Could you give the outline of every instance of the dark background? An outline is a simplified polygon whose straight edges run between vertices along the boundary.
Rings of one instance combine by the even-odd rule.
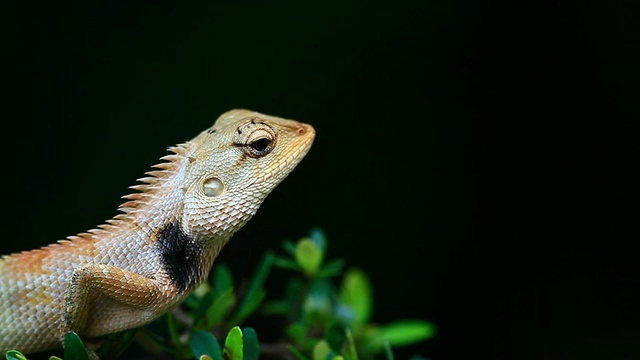
[[[212,1],[194,5],[164,3],[84,5],[23,3],[5,6],[3,101],[4,228],[1,253],[31,248],[95,227],[113,215],[128,187],[163,156],[167,146],[188,140],[212,123],[219,114],[232,108],[244,108],[312,123],[318,132],[314,147],[302,163],[265,202],[255,218],[238,233],[219,258],[239,276],[250,273],[265,249],[279,249],[282,238],[298,238],[320,225],[329,237],[329,255],[364,269],[372,279],[375,295],[374,321],[383,322],[414,317],[436,323],[440,332],[431,341],[396,351],[399,360],[417,353],[433,359],[630,359],[640,356],[640,271],[637,259],[640,143],[637,14],[629,1],[561,1],[532,5],[479,1],[413,1],[385,2],[359,1]]]

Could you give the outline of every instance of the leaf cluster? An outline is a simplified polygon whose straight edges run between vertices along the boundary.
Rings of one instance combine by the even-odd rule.
[[[97,351],[101,358],[118,358],[133,341],[145,345],[145,351],[177,359],[224,360],[255,360],[262,358],[309,360],[357,360],[381,358],[394,360],[393,348],[428,340],[435,335],[435,326],[427,321],[415,319],[404,319],[385,324],[372,323],[373,305],[372,283],[363,270],[355,267],[345,269],[342,259],[327,259],[327,237],[321,229],[316,228],[297,241],[283,240],[281,255],[271,251],[266,253],[248,281],[237,284],[229,268],[223,264],[215,264],[210,281],[202,285],[177,308],[144,328],[127,331],[108,337],[105,345]],[[281,329],[268,329],[277,332],[274,342],[259,341],[257,332],[248,322],[262,317],[281,318]],[[286,272],[288,276],[283,297],[268,300],[266,283],[273,268]],[[89,359],[89,354],[77,334],[69,333],[65,339],[64,360]],[[7,360],[26,360],[20,352],[12,350],[6,353]]]

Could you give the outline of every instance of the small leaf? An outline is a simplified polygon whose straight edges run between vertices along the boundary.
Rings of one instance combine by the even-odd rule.
[[[340,259],[336,259],[328,262],[322,267],[316,275],[318,277],[330,277],[339,275],[343,270],[344,264],[344,260]]]
[[[273,265],[277,267],[288,270],[293,270],[297,271],[301,270],[300,266],[295,261],[282,257],[276,256]]]
[[[200,303],[201,299],[195,292],[194,292],[187,296],[187,298],[183,301],[183,305],[191,309],[197,309]]]
[[[316,279],[310,284],[308,292],[303,304],[303,314],[306,320],[317,325],[321,325],[332,317],[332,298],[333,290],[332,285],[329,281],[322,279]]]
[[[213,284],[214,290],[216,295],[219,296],[234,287],[233,278],[231,272],[227,266],[221,264],[216,267],[214,274],[213,280]]]
[[[213,360],[210,356],[206,355],[201,355],[199,358],[199,360]]]
[[[329,360],[333,359],[336,354],[325,340],[321,340],[316,343],[316,344],[313,349],[313,360]]]
[[[428,322],[416,320],[403,320],[379,326],[369,337],[366,342],[366,347],[373,352],[378,352],[384,350],[385,340],[393,347],[409,345],[418,342],[426,340],[434,336],[436,332],[436,327],[432,324]]]
[[[248,285],[248,287],[238,308],[232,323],[237,324],[241,323],[243,320],[253,312],[264,298],[265,292],[262,288],[273,264],[275,256],[270,250],[264,256],[261,262],[252,277]]]
[[[198,298],[202,298],[204,295],[212,290],[212,286],[207,281],[203,282],[199,285],[196,288],[192,293],[192,295],[194,295]]]
[[[197,309],[200,304],[202,299],[207,293],[211,292],[212,286],[207,282],[202,282],[183,302],[183,304],[192,309]]]
[[[289,303],[285,301],[271,301],[266,303],[262,306],[260,314],[265,315],[283,315],[288,314],[291,310]]]
[[[369,321],[373,304],[372,292],[370,282],[365,273],[359,269],[354,268],[347,271],[344,277],[340,293],[340,301],[350,307],[353,311],[354,320],[355,324],[363,324]]]
[[[310,230],[309,236],[318,246],[320,249],[322,254],[325,255],[326,253],[327,244],[326,235],[324,231],[320,228],[316,227]]]
[[[213,334],[205,331],[199,330],[194,333],[191,339],[190,346],[191,344],[191,349],[195,357],[200,358],[203,356],[208,356],[212,359],[217,360],[222,360],[221,351],[220,347],[217,340]]]
[[[254,329],[250,327],[246,327],[242,329],[243,339],[243,356],[244,354],[243,360],[259,360],[259,343],[257,335]]]
[[[243,335],[241,330],[237,325],[231,329],[227,335],[225,342],[225,346],[223,352],[223,356],[225,360],[243,360]]]
[[[304,324],[297,322],[293,322],[287,329],[287,333],[289,337],[294,341],[292,342],[302,342],[304,339],[307,333],[308,329]]]
[[[238,312],[232,323],[237,323],[235,324],[241,323],[259,307],[266,296],[266,291],[263,289],[258,289],[257,291],[253,292],[249,298],[245,298],[243,310]]]
[[[200,324],[204,318],[206,313],[210,309],[213,304],[213,293],[209,292],[204,294],[193,315],[193,330],[198,329]]]
[[[305,273],[306,274],[311,276],[316,274],[321,264],[323,255],[321,250],[315,242],[309,238],[304,238],[299,241],[296,247],[296,251],[295,256],[297,262],[302,268]]]
[[[411,320],[406,320],[404,321],[399,321],[384,325],[380,327],[381,336],[382,336],[388,340],[392,346],[400,346],[425,340],[434,336],[436,330],[434,325],[425,321]]]
[[[229,288],[213,301],[213,303],[206,312],[207,326],[211,327],[220,324],[236,302],[235,295],[233,291],[233,288]]]
[[[6,360],[27,360],[27,358],[20,352],[16,350],[10,350],[5,353]]]
[[[296,277],[289,280],[286,285],[284,297],[284,301],[289,305],[290,309],[293,309],[300,300],[301,294],[307,291],[305,289],[304,291],[305,283],[300,277]]]
[[[295,256],[295,250],[296,246],[294,242],[288,239],[287,239],[283,241],[282,245],[283,249],[293,257]]]
[[[301,360],[308,360],[299,350],[292,345],[291,344],[287,344],[287,349],[294,355],[296,359]]]
[[[394,360],[394,356],[391,345],[390,345],[389,341],[385,339],[383,343],[384,343],[384,347],[387,359],[388,360]]]
[[[324,338],[330,346],[334,349],[340,349],[346,338],[345,328],[338,324],[333,324],[325,331]]]
[[[167,323],[167,327],[169,331],[170,336],[172,340],[173,344],[177,345],[181,344],[180,336],[179,335],[178,331],[175,326],[175,322],[173,314],[169,311],[166,315]],[[65,357],[66,359],[66,354]]]
[[[65,335],[64,342],[64,360],[89,360],[89,356],[85,347],[83,343],[79,337],[75,332],[70,332]]]
[[[355,343],[350,329],[346,328],[346,338],[347,340],[345,344],[346,350],[345,348],[344,354],[345,360],[358,360],[358,355],[356,349]]]

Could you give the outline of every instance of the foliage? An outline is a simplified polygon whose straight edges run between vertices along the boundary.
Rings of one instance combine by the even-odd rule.
[[[360,360],[380,358],[394,359],[392,348],[416,343],[431,338],[435,333],[435,326],[426,321],[410,319],[379,325],[371,322],[373,293],[370,281],[363,270],[356,268],[345,269],[343,260],[326,260],[327,238],[321,229],[313,229],[308,235],[295,242],[288,240],[283,241],[283,256],[267,251],[245,288],[237,286],[229,269],[223,264],[216,265],[212,271],[211,282],[202,285],[184,301],[182,306],[142,329],[126,331],[109,337],[106,345],[99,349],[99,356],[116,359],[135,338],[148,345],[148,351],[169,353],[175,359],[226,360],[256,360],[260,357],[306,360]],[[280,317],[285,325],[279,339],[274,342],[259,342],[255,329],[245,324],[248,318],[261,316]],[[267,301],[265,283],[273,267],[285,270],[291,275],[283,298]],[[71,332],[65,339],[64,360],[84,360],[89,358],[87,351],[77,335]],[[25,356],[14,349],[6,353],[6,359],[25,360]]]

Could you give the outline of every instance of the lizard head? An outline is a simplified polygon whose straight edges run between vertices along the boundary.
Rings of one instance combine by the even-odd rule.
[[[296,166],[308,152],[315,136],[315,131],[312,126],[295,121],[262,114],[246,110],[232,110],[221,115],[211,128],[203,132],[186,144],[189,163],[185,170],[184,203],[182,224],[194,235],[205,237],[209,234],[232,234],[241,227],[253,216],[264,199]]]

